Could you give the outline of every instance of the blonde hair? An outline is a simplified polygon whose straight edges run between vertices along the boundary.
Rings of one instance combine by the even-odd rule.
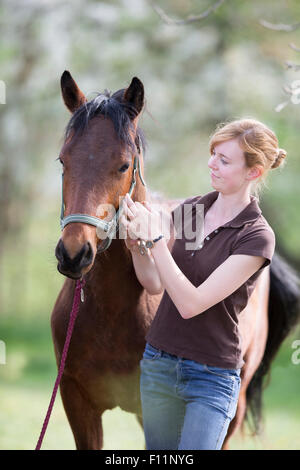
[[[210,153],[212,154],[214,147],[219,144],[233,139],[237,140],[244,154],[246,166],[250,168],[257,166],[262,167],[263,171],[259,179],[255,181],[252,188],[255,195],[258,196],[262,188],[265,184],[267,174],[270,169],[275,169],[282,165],[287,153],[285,150],[278,147],[278,140],[274,132],[264,124],[254,119],[247,118],[232,121],[227,123],[221,123],[217,126],[216,130],[210,139],[209,144]]]

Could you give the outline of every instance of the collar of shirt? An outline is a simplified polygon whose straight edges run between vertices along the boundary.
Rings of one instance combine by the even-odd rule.
[[[255,196],[251,196],[251,202],[235,217],[230,221],[220,227],[239,228],[246,224],[251,223],[258,219],[262,212],[259,207],[257,198]],[[204,216],[213,203],[217,199],[219,192],[217,191],[212,191],[201,197],[196,203],[204,204]]]

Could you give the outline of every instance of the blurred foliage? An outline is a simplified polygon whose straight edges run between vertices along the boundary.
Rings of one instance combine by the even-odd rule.
[[[300,268],[300,213],[298,209],[300,162],[298,150],[300,117],[299,106],[291,103],[280,112],[274,111],[277,105],[287,99],[282,87],[300,78],[298,71],[284,67],[285,60],[298,62],[300,53],[288,47],[291,41],[300,47],[299,28],[292,32],[271,31],[260,24],[261,19],[274,23],[294,24],[300,15],[300,4],[297,0],[277,1],[270,0],[245,2],[229,0],[204,20],[179,26],[165,24],[147,0],[80,1],[40,0],[0,0],[0,45],[1,79],[6,83],[6,104],[0,104],[0,227],[1,233],[0,256],[0,338],[7,343],[9,363],[14,366],[0,366],[0,382],[13,384],[20,372],[24,380],[36,384],[55,370],[49,323],[50,313],[63,280],[56,270],[54,250],[60,235],[59,222],[60,200],[60,165],[56,161],[69,115],[62,102],[60,91],[60,77],[65,68],[70,71],[82,90],[91,98],[106,88],[112,91],[128,86],[133,76],[137,76],[144,82],[147,105],[140,124],[147,135],[146,180],[149,187],[172,198],[201,194],[210,190],[207,166],[209,137],[218,122],[241,117],[251,116],[269,125],[279,137],[279,146],[288,150],[288,159],[285,168],[271,173],[261,200],[264,214],[276,232],[278,248],[295,267]],[[214,0],[156,0],[155,4],[161,7],[170,18],[177,19],[199,14],[213,4]],[[294,369],[286,377],[290,384],[298,385]],[[280,390],[271,400],[275,408],[277,398],[287,390]]]

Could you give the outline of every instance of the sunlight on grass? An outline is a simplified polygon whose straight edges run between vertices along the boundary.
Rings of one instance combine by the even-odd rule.
[[[0,450],[27,450],[34,449],[39,436],[50,398],[51,390],[20,387],[10,386],[1,386],[1,400],[0,423],[1,428],[0,441]],[[267,415],[265,432],[264,436],[253,438],[247,435],[243,440],[240,435],[233,438],[230,446],[232,450],[291,449],[299,449],[299,417],[287,412],[274,410]],[[104,436],[104,450],[144,450],[144,440],[143,433],[134,415],[124,412],[118,408],[111,411],[106,411],[103,416]],[[75,449],[73,437],[59,395],[58,395],[42,447],[45,450],[70,450]]]
[[[0,449],[5,450],[29,450],[34,449],[39,436],[50,399],[51,391],[26,389],[23,388],[17,389],[15,387],[1,386],[1,400],[0,423],[1,428],[0,441]],[[134,415],[122,411],[118,408],[111,411],[106,411],[103,416],[103,424],[105,432],[104,445],[104,450],[119,449],[137,449],[144,449],[144,439],[142,430]],[[43,442],[42,449],[47,450],[60,450],[64,449],[69,450],[75,449],[74,439],[67,420],[60,397],[58,394],[54,407],[47,431]]]

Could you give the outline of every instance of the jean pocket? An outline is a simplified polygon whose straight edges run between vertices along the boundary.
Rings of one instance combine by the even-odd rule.
[[[207,372],[214,375],[228,379],[231,379],[235,377],[238,378],[240,378],[240,369],[228,369],[212,366],[204,365],[204,367],[206,371]]]
[[[146,343],[145,351],[144,352],[143,356],[143,360],[153,361],[158,358],[161,357],[162,351],[154,347],[148,343]]]

